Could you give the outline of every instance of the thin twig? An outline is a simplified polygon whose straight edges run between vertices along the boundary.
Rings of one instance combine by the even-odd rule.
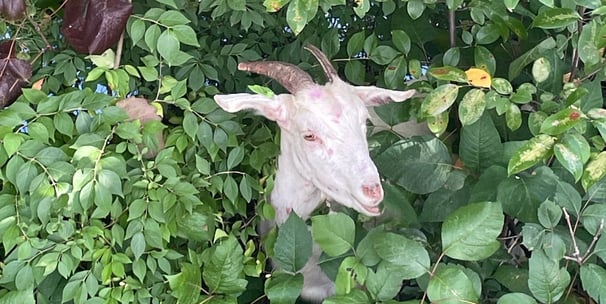
[[[575,261],[580,265],[582,265],[583,260],[580,256],[580,251],[576,242],[575,235],[570,219],[570,216],[564,207],[562,208],[567,225],[569,229],[570,234],[573,244],[573,256]]]
[[[449,22],[449,30],[450,44],[450,48],[452,48],[456,47],[455,24],[455,9],[457,8],[452,8],[449,12],[448,16]]]

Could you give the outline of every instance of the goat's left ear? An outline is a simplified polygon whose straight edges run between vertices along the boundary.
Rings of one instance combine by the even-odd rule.
[[[355,92],[364,102],[366,106],[376,106],[386,104],[392,102],[399,102],[403,101],[412,97],[416,92],[415,90],[399,91],[380,88],[373,86],[354,86]]]
[[[275,121],[282,127],[287,127],[289,119],[289,109],[293,103],[293,96],[289,94],[283,94],[272,97],[269,97],[257,94],[238,93],[240,94],[217,95],[213,96],[217,104],[226,111],[232,113],[247,109],[252,110],[261,115],[271,120]]]

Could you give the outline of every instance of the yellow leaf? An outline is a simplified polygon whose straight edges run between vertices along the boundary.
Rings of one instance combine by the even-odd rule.
[[[489,73],[484,70],[477,68],[471,68],[465,71],[465,72],[467,76],[469,83],[473,86],[477,87],[490,88],[491,84],[491,77]]]

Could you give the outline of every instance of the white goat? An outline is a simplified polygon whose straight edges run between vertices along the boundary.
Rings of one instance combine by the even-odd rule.
[[[278,159],[278,169],[270,201],[276,212],[275,222],[278,226],[284,223],[292,210],[305,220],[324,200],[330,200],[369,216],[378,216],[381,212],[379,205],[383,198],[383,191],[379,174],[369,155],[366,137],[367,106],[381,105],[393,101],[402,101],[414,96],[415,90],[397,91],[368,86],[353,86],[341,80],[327,57],[314,45],[304,47],[316,57],[328,78],[328,83],[323,86],[316,84],[308,74],[296,66],[288,63],[271,61],[239,63],[238,69],[267,76],[279,82],[292,94],[283,94],[272,97],[250,94],[217,95],[214,100],[226,111],[235,112],[245,109],[252,109],[269,119],[277,122],[281,130],[281,153]],[[313,255],[301,272],[304,276],[304,284],[301,296],[305,299],[318,302],[334,293],[334,284],[317,265],[320,252],[316,245]]]

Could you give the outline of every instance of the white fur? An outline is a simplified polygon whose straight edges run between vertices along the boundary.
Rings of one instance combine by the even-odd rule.
[[[296,95],[284,94],[273,97],[249,94],[216,95],[215,100],[224,109],[229,112],[236,112],[245,109],[251,109],[268,118],[277,122],[281,129],[281,153],[278,160],[278,170],[270,201],[276,212],[275,222],[279,226],[286,220],[290,212],[294,210],[302,219],[307,219],[316,208],[327,199],[353,209],[369,216],[375,216],[380,214],[379,204],[383,197],[380,178],[376,168],[369,156],[366,137],[366,120],[369,115],[366,107],[394,101],[402,101],[411,97],[416,91],[395,91],[369,86],[358,87],[349,85],[337,78],[323,86],[318,85],[299,91]],[[301,272],[304,276],[304,284],[301,297],[318,303],[334,293],[334,284],[319,267],[318,263],[321,251],[316,244],[312,256]]]

